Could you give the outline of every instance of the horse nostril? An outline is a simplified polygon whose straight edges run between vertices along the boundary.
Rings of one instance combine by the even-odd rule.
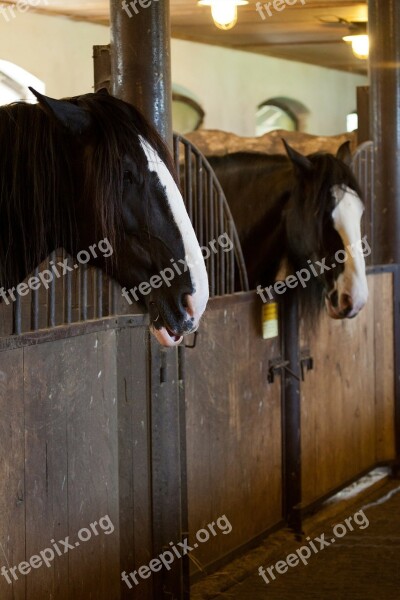
[[[353,307],[353,303],[352,298],[349,294],[343,293],[340,297],[340,310],[341,314],[345,317],[352,311]]]
[[[345,293],[341,295],[341,307],[342,307],[347,310],[351,310],[353,308],[353,304],[352,297],[348,294]]]
[[[329,300],[331,304],[334,308],[338,308],[338,294],[337,290],[334,290],[329,296]]]
[[[182,299],[182,303],[187,312],[187,313],[192,319],[194,316],[195,312],[194,308],[193,299],[191,295],[187,294],[185,294]]]

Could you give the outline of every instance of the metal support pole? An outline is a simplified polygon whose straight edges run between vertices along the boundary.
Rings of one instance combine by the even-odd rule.
[[[368,0],[369,16],[371,92],[371,132],[375,147],[375,205],[373,242],[374,264],[400,263],[400,4],[399,0]]]
[[[117,0],[110,0],[111,8],[111,50],[112,94],[136,106],[155,127],[166,142],[172,149],[172,111],[170,48],[170,11],[169,0],[154,1],[145,9],[133,2]]]
[[[288,523],[298,534],[301,530],[301,518],[300,505],[302,498],[301,473],[301,413],[300,362],[299,323],[298,305],[296,294],[287,294],[283,300],[283,311],[284,317],[280,320],[283,324],[283,357],[289,362],[288,369],[284,370],[282,391],[283,397],[283,456],[284,486],[283,511]]]

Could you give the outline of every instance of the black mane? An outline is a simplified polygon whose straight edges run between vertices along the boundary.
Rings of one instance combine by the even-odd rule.
[[[16,103],[0,108],[0,284],[6,288],[20,281],[29,273],[54,249],[63,247],[72,254],[76,249],[76,214],[74,205],[76,185],[73,176],[76,160],[73,137],[61,128],[45,114],[39,106],[25,103]],[[134,157],[143,174],[147,168],[144,152],[139,148],[139,135],[152,145],[174,175],[174,171],[170,154],[156,132],[136,109],[111,96],[100,94],[88,94],[68,100],[87,110],[92,116],[95,141],[86,170],[83,174],[85,194],[90,194],[96,203],[94,209],[97,216],[97,239],[107,237],[112,246],[121,228],[122,209],[121,205],[122,189],[122,162],[123,153],[127,152]],[[26,234],[29,230],[35,232],[28,244]]]

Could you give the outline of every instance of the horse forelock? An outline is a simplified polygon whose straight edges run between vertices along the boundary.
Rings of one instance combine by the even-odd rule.
[[[350,187],[362,201],[362,192],[358,183],[350,168],[343,162],[339,159],[331,154],[321,152],[312,154],[308,156],[314,167],[312,173],[309,175],[311,184],[308,188],[309,197],[306,201],[305,206],[310,213],[310,217],[317,225],[318,244],[322,249],[324,246],[324,232],[327,225],[333,226],[332,219],[332,213],[335,207],[337,201],[337,197],[333,192],[334,189],[342,188],[344,190]]]

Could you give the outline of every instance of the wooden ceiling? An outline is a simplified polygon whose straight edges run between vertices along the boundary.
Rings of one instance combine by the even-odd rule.
[[[198,7],[196,0],[171,0],[171,20],[173,37],[239,49],[363,74],[367,73],[367,64],[353,56],[351,47],[340,39],[349,32],[347,26],[339,23],[327,23],[321,21],[334,21],[340,18],[349,21],[367,21],[367,9],[366,0],[305,0],[305,5],[299,0],[292,6],[285,5],[281,12],[275,11],[271,2],[272,17],[264,11],[265,17],[264,21],[255,8],[257,0],[251,0],[247,6],[238,7],[238,24],[230,31],[221,31],[214,26],[209,7]],[[47,0],[47,5],[42,9],[32,9],[47,13],[65,15],[71,18],[105,24],[109,24],[109,0]],[[2,0],[3,4],[15,4],[18,0]]]

